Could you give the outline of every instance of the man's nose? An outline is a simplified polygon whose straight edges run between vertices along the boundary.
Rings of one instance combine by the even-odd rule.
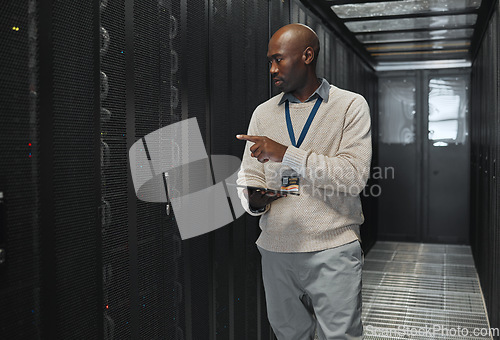
[[[278,69],[276,65],[276,63],[272,62],[271,61],[270,72],[273,75],[277,73],[278,73]]]

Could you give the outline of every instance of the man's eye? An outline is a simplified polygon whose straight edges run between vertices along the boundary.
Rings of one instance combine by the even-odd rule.
[[[276,62],[278,62],[278,63],[282,61],[282,58],[278,58],[277,57]]]

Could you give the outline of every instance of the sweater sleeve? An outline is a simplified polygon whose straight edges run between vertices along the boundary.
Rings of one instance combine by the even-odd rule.
[[[359,95],[350,105],[347,110],[339,148],[334,156],[328,156],[297,148],[293,146],[289,146],[284,156],[282,163],[289,166],[310,182],[315,187],[353,195],[358,195],[364,188],[368,179],[370,168],[372,152],[371,141],[371,128],[369,108],[365,99]]]
[[[251,156],[250,148],[254,143],[247,141],[244,150],[242,162],[238,174],[238,178],[236,182],[239,185],[263,187],[267,187],[265,177],[264,164],[260,163],[257,159]],[[242,188],[238,188],[238,194],[242,205],[246,212],[253,216],[259,216],[270,210],[270,205],[267,205],[265,210],[261,212],[254,212],[250,210],[248,198],[244,193]],[[255,111],[250,121],[247,135],[259,135],[258,124]]]

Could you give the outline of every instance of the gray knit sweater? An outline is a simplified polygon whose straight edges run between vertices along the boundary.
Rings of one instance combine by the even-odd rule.
[[[238,177],[237,184],[252,186],[259,186],[279,189],[281,185],[281,175],[284,170],[295,170],[300,176],[300,196],[289,195],[272,202],[263,213],[257,214],[250,212],[247,198],[240,188],[239,195],[245,210],[253,216],[261,215],[260,222],[261,233],[256,244],[269,251],[282,252],[311,252],[335,247],[360,239],[359,227],[364,221],[359,194],[364,188],[368,179],[372,152],[371,145],[370,117],[368,104],[362,96],[330,85],[329,100],[322,103],[300,148],[291,145],[285,118],[285,104],[278,105],[282,94],[276,96],[261,104],[255,109],[248,128],[248,135],[266,136],[288,147],[282,162],[269,162],[262,164],[255,158],[251,157],[249,149],[253,143],[247,141]],[[290,113],[295,136],[298,137],[315,103],[315,100],[304,103],[290,103]]]

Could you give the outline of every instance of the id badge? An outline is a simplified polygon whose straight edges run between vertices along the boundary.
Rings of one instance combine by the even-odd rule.
[[[299,191],[300,182],[300,178],[298,174],[294,171],[290,170],[288,171],[283,172],[281,180],[281,186],[280,190],[285,191],[292,193],[298,193]]]

